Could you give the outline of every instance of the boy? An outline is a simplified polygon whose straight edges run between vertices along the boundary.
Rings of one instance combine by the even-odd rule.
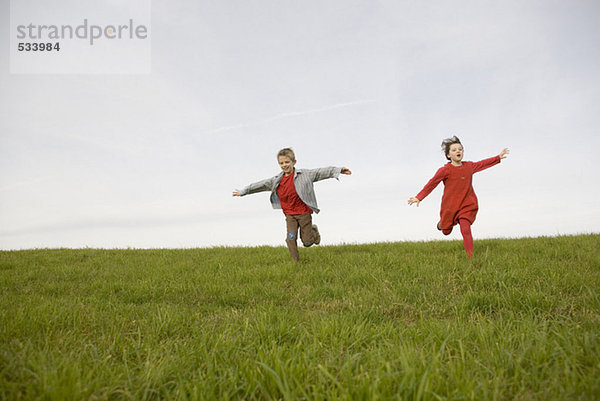
[[[296,159],[292,148],[284,148],[278,152],[277,159],[282,172],[275,176],[249,185],[240,191],[235,190],[232,196],[243,196],[264,191],[271,191],[270,201],[274,209],[282,209],[286,219],[287,233],[286,242],[291,256],[294,261],[299,261],[299,254],[297,244],[298,229],[300,229],[300,236],[304,246],[309,247],[320,242],[320,234],[316,225],[312,225],[312,212],[319,213],[313,183],[328,178],[338,178],[339,174],[351,175],[351,171],[344,167],[330,167],[314,169],[295,169]]]

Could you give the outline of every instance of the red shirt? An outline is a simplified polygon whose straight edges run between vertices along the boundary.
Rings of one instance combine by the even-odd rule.
[[[455,166],[449,163],[439,169],[433,178],[428,182],[420,193],[415,197],[422,201],[442,180],[445,186],[442,198],[440,214],[440,222],[439,227],[442,229],[448,229],[457,224],[459,219],[466,219],[472,224],[474,223],[478,209],[478,200],[472,186],[472,175],[501,162],[499,156],[498,156],[476,162],[462,162],[462,166]]]
[[[312,213],[312,210],[301,200],[296,191],[294,183],[294,173],[287,176],[284,175],[277,189],[277,193],[284,214],[289,215],[295,215]]]

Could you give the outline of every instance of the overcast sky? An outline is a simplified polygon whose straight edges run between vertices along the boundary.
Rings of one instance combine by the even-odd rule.
[[[421,1],[284,0],[224,1],[187,0],[153,1],[151,30],[151,74],[9,74],[9,0],[1,0],[0,89],[0,249],[72,247],[130,248],[285,245],[285,222],[281,211],[272,209],[266,192],[239,198],[230,196],[233,190],[278,173],[277,150],[291,146],[296,152],[298,168],[349,167],[354,174],[314,184],[322,213],[314,216],[325,244],[445,239],[435,228],[439,215],[442,184],[417,207],[406,204],[445,162],[439,145],[446,136],[459,135],[465,149],[465,160],[478,160],[496,155],[506,146],[512,152],[502,163],[474,176],[473,184],[481,205],[472,233],[477,238],[540,236],[600,232],[600,2],[595,0]],[[448,238],[460,239],[458,228]]]

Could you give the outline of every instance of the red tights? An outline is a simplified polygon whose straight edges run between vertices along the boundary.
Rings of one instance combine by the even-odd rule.
[[[467,253],[470,259],[473,255],[473,238],[471,232],[471,225],[469,221],[465,219],[460,219],[459,222],[460,230],[463,237],[464,248]],[[449,235],[453,229],[452,228],[448,229],[441,230],[444,235]]]

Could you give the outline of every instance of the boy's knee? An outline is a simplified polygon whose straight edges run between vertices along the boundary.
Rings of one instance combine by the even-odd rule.
[[[442,232],[445,235],[449,235],[452,231],[452,229],[443,229]]]
[[[303,246],[305,247],[309,247],[313,245],[315,243],[311,241],[306,241],[308,242],[303,242]]]
[[[291,231],[287,233],[287,240],[290,241],[295,241],[297,240],[297,236],[296,232],[292,231]]]

